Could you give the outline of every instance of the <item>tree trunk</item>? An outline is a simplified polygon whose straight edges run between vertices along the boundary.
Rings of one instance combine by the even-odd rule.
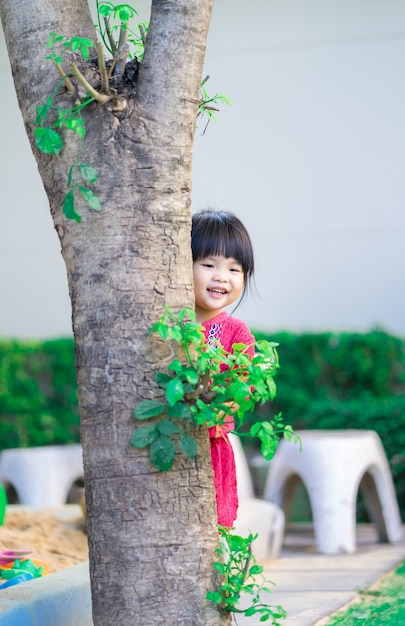
[[[100,176],[95,189],[101,200],[102,210],[99,214],[83,205],[77,208],[83,219],[80,224],[65,218],[61,210],[69,167],[76,158],[78,143],[75,137],[65,137],[65,147],[58,159],[38,152],[33,141],[33,128],[37,106],[42,105],[58,83],[58,75],[46,57],[49,31],[94,39],[94,31],[86,0],[0,0],[0,10],[20,107],[50,205],[67,270],[75,340],[87,506],[94,625],[218,625],[230,622],[205,600],[205,593],[216,586],[212,563],[217,540],[215,508],[207,434],[204,429],[196,431],[200,451],[194,463],[179,457],[170,473],[161,473],[152,468],[146,452],[129,447],[134,426],[133,409],[143,399],[153,397],[157,389],[151,377],[167,354],[147,336],[147,329],[156,321],[166,303],[174,309],[193,305],[190,241],[190,198],[192,147],[197,109],[198,91],[213,0],[154,0],[145,56],[140,70],[137,93],[128,96],[126,111],[117,114],[110,105],[93,104],[83,111],[87,132],[81,161],[96,166]]]

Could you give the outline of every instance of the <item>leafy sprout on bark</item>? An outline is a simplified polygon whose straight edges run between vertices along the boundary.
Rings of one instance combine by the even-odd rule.
[[[281,435],[288,440],[300,441],[290,425],[283,425],[281,413],[270,421],[255,423],[247,434],[237,432],[242,427],[245,414],[253,410],[257,403],[262,404],[275,398],[276,388],[274,378],[279,367],[276,344],[265,341],[255,342],[255,355],[251,360],[246,352],[248,345],[234,344],[231,352],[225,351],[220,344],[210,345],[205,344],[202,326],[196,323],[194,310],[184,308],[177,315],[167,309],[166,314],[150,329],[150,333],[157,333],[164,341],[172,344],[173,355],[183,354],[185,359],[173,358],[166,371],[156,373],[154,379],[161,391],[158,399],[146,399],[138,404],[134,412],[135,420],[148,422],[135,430],[130,444],[137,448],[149,448],[150,462],[160,471],[169,471],[173,465],[178,451],[193,459],[197,452],[197,445],[192,433],[194,424],[223,428],[231,412],[237,424],[236,433],[242,436],[257,437],[261,443],[261,452],[269,461],[275,453]]]
[[[218,103],[223,103],[231,106],[231,99],[224,94],[215,94],[214,96],[210,96],[206,90],[205,85],[209,78],[208,74],[200,83],[200,97],[199,108],[197,118],[207,116],[207,121],[202,134],[204,135],[210,121],[217,121],[215,113],[219,112]]]
[[[280,620],[287,617],[286,611],[279,605],[269,605],[262,599],[261,592],[270,593],[274,583],[265,579],[263,573],[263,566],[258,564],[252,552],[252,544],[257,537],[251,533],[246,537],[239,536],[227,528],[219,525],[220,539],[219,547],[214,551],[217,559],[214,563],[214,568],[219,574],[221,582],[217,590],[208,592],[206,598],[215,604],[223,611],[242,614],[246,617],[259,616],[260,622],[268,622],[273,626],[280,626]],[[240,602],[243,596],[244,605],[249,604],[246,608],[240,608]]]
[[[75,37],[68,39],[63,35],[51,31],[47,45],[51,50],[46,58],[52,62],[61,78],[56,88],[43,106],[37,107],[35,135],[36,147],[45,154],[59,156],[64,146],[64,137],[66,129],[75,132],[81,142],[79,156],[69,170],[67,183],[68,189],[61,206],[65,217],[81,222],[81,218],[76,208],[76,201],[78,196],[85,200],[90,209],[101,211],[100,200],[96,193],[89,188],[98,178],[97,172],[91,165],[81,162],[80,156],[86,136],[84,121],[81,114],[83,109],[93,103],[102,105],[112,102],[111,112],[118,115],[127,108],[126,99],[117,95],[116,80],[123,77],[129,59],[136,64],[137,69],[142,62],[149,23],[143,22],[131,25],[138,15],[137,11],[129,4],[116,4],[96,0],[98,24],[94,27],[99,33],[103,43],[95,38],[95,42],[87,38]],[[198,117],[208,115],[208,121],[215,118],[216,104],[220,102],[230,104],[229,99],[221,93],[210,98],[204,87],[207,77],[201,83],[201,96],[198,105]],[[72,100],[72,106],[67,108],[56,104],[64,88]],[[110,57],[107,63],[104,54],[105,50]],[[90,58],[93,47],[95,51],[94,58]],[[98,66],[95,72],[95,58]]]

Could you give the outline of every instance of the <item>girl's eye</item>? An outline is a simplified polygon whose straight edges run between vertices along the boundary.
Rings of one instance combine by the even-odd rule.
[[[239,272],[243,271],[239,268],[231,268],[231,272],[241,273]]]
[[[203,263],[202,265],[203,267],[212,268],[214,267],[214,265],[209,263]]]

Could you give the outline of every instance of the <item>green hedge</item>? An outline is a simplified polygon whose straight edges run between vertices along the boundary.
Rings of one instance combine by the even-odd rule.
[[[292,424],[295,429],[374,429],[381,437],[390,465],[401,510],[405,513],[405,341],[381,331],[376,331],[365,334],[344,333],[340,334],[327,333],[295,335],[288,333],[277,333],[269,336],[256,331],[256,339],[268,339],[279,343],[280,370],[277,376],[277,394],[275,402],[250,417],[251,422],[282,411],[286,423]]]
[[[270,336],[256,331],[257,339],[266,339],[278,342],[281,367],[277,379],[277,396],[275,402],[249,417],[250,422],[282,411],[285,421],[298,429],[313,428],[322,429],[356,428],[376,430],[381,437],[391,468],[401,509],[405,512],[405,340],[380,331],[365,334],[331,333],[297,335],[289,333],[277,333]],[[77,409],[77,393],[74,368],[74,350],[72,338],[43,342],[2,340],[0,342],[0,450],[7,448],[79,442],[79,419]]]
[[[77,405],[77,391],[74,366],[74,347],[72,338],[41,342],[35,341],[19,341],[3,339],[0,342],[0,449],[70,443],[78,443],[80,439],[79,432],[79,419]]]

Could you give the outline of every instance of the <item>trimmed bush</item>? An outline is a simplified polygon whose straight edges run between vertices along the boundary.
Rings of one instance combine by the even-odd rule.
[[[374,331],[366,334],[332,333],[294,335],[289,333],[279,333],[269,336],[259,332],[255,333],[257,339],[265,339],[279,342],[278,349],[281,367],[277,377],[277,397],[272,404],[264,407],[250,417],[251,422],[282,411],[286,423],[292,424],[295,429],[366,429],[375,430],[381,438],[391,469],[401,511],[405,511],[405,341],[381,331]]]
[[[62,339],[42,342],[36,341],[21,341],[2,339],[0,343],[0,449],[58,444],[78,443],[80,439],[79,430],[79,421],[74,363],[74,345],[72,339]]]
[[[271,335],[255,332],[256,338],[279,342],[280,369],[277,379],[277,393],[276,400],[248,417],[247,423],[282,412],[286,423],[290,423],[297,429],[338,429],[355,428],[375,430],[381,437],[391,468],[401,510],[405,512],[405,340],[389,335],[381,330],[363,334],[335,333],[308,334],[276,333]],[[0,343],[0,449],[55,444],[78,443],[80,439],[74,360],[74,339],[62,339],[42,342],[34,341],[18,341],[2,339]]]

